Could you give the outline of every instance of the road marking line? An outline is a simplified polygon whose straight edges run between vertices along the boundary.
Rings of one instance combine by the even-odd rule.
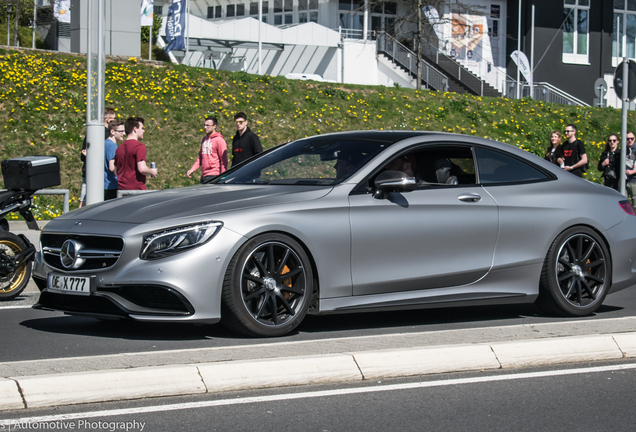
[[[120,416],[138,414],[203,408],[278,401],[359,394],[378,392],[404,390],[423,388],[491,382],[570,375],[605,372],[636,369],[636,363],[583,368],[522,373],[479,377],[396,384],[365,387],[294,393],[288,393],[265,396],[238,398],[164,405],[156,405],[144,407],[73,413],[47,416],[0,420],[0,426],[21,423],[31,424],[88,418]]]

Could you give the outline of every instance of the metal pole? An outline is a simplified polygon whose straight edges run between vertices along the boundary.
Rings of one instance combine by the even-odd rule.
[[[364,7],[363,28],[363,40],[365,41],[367,40],[368,28],[369,7],[369,0],[364,0]]]
[[[519,54],[521,51],[521,12],[522,0],[519,0],[518,5],[518,43],[517,48]],[[517,97],[519,100],[520,96],[520,73],[519,60],[518,58],[517,65],[517,71],[516,75],[517,85]]]
[[[149,28],[149,55],[148,59],[151,60],[152,60],[152,41],[154,18],[154,12],[153,15],[153,19],[151,24]]]
[[[619,41],[619,37],[621,33],[620,24],[620,16],[621,15],[617,16],[617,25],[616,44],[616,60],[617,66],[619,63],[620,56],[623,52],[619,53],[619,48],[620,46]]]
[[[104,115],[105,49],[105,33],[104,29],[105,17],[105,0],[97,0],[97,14],[96,18],[92,7],[93,1],[88,1],[87,16],[87,29],[88,33],[87,42],[87,137],[86,175],[87,193],[86,201],[88,205],[101,202],[104,198],[104,143],[105,139],[103,113]],[[95,22],[98,30],[94,33]],[[95,55],[95,44],[98,51]]]
[[[33,14],[33,21],[32,40],[32,48],[35,49],[35,38],[36,32],[37,8],[36,0],[33,1],[34,4],[33,9],[34,7]]]
[[[422,36],[422,15],[421,17],[422,9],[421,5],[419,1],[417,7],[418,8],[417,13],[418,22],[417,43],[417,80],[416,89],[421,91],[422,72],[421,68],[422,40],[421,42]]]
[[[532,7],[531,26],[531,49],[530,70],[531,74],[530,89],[530,98],[534,99],[534,95],[533,91],[534,89],[533,85],[534,81],[534,47],[535,25],[535,6],[533,3]]]
[[[10,18],[11,8],[9,5],[7,8],[7,46],[10,46]]]
[[[190,1],[186,0],[186,38],[185,36],[186,42],[186,51],[185,55],[184,60],[187,59],[189,52],[189,2]]]
[[[259,0],[258,5],[259,10],[258,11],[258,22],[259,20],[258,27],[258,74],[261,75],[262,73],[262,37],[261,33],[262,19],[262,0]]]
[[[627,130],[628,108],[629,101],[628,98],[628,85],[629,65],[627,57],[624,57],[622,65],[623,71],[622,94],[622,110],[621,133],[621,139],[622,143],[621,148],[621,160],[626,162],[626,152],[627,148],[626,139]],[[620,193],[626,196],[625,179],[625,163],[621,163],[619,171],[619,189]]]

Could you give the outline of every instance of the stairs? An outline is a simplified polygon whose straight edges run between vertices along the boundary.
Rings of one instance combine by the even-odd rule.
[[[437,56],[438,62],[435,62],[435,57],[432,58],[426,55],[422,55],[427,61],[436,65],[449,79],[449,87],[448,91],[459,93],[469,93],[480,96],[502,97],[502,94],[488,83],[478,77],[448,56],[441,54]]]

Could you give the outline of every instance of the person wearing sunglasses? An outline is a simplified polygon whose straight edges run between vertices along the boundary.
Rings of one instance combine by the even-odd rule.
[[[108,127],[109,137],[105,140],[104,151],[105,149],[104,196],[104,200],[108,200],[117,198],[118,182],[116,174],[115,160],[115,156],[118,146],[124,139],[125,129],[123,120],[116,119],[109,122]]]
[[[570,172],[578,177],[582,177],[587,168],[588,160],[584,145],[581,141],[576,138],[577,128],[572,124],[568,124],[564,130],[566,142],[562,144],[562,156],[557,159],[560,165],[562,165],[563,169]]]
[[[620,150],[618,146],[619,140],[617,135],[611,134],[608,138],[604,149],[599,160],[597,169],[601,172],[604,179],[604,185],[612,188],[618,190],[619,185],[618,178],[618,167],[620,167]]]
[[[626,191],[633,206],[634,204],[634,196],[636,196],[636,166],[635,164],[636,154],[635,135],[631,130],[626,133],[626,146],[627,144],[626,153]]]
[[[256,134],[250,130],[245,112],[238,112],[234,117],[237,130],[232,142],[232,166],[236,165],[263,151],[260,140]]]

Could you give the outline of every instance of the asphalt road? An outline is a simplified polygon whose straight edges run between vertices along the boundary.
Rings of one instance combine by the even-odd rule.
[[[14,302],[0,303],[0,316],[2,323],[0,362],[103,355],[123,353],[257,345],[263,343],[264,339],[249,339],[237,337],[219,324],[215,325],[197,326],[186,324],[167,324],[101,321],[90,318],[68,316],[55,312],[38,311],[28,308],[14,308],[18,304],[35,301],[36,293],[26,293],[24,297]],[[267,339],[266,343],[320,340],[350,337],[443,331],[535,324],[602,320],[636,315],[636,286],[608,296],[604,304],[593,316],[575,319],[540,316],[533,305],[436,309],[432,310],[419,310],[384,313],[367,313],[319,316],[308,316],[295,332],[284,337]]]
[[[69,430],[118,430],[163,432],[179,430],[198,431],[254,431],[258,430],[331,432],[336,431],[519,431],[571,431],[632,430],[636,420],[636,413],[633,409],[633,390],[636,385],[636,362],[620,361],[601,364],[584,364],[510,371],[491,371],[484,373],[460,373],[334,386],[313,386],[197,396],[150,399],[135,401],[6,412],[0,421],[0,430],[42,430],[46,427]]]

